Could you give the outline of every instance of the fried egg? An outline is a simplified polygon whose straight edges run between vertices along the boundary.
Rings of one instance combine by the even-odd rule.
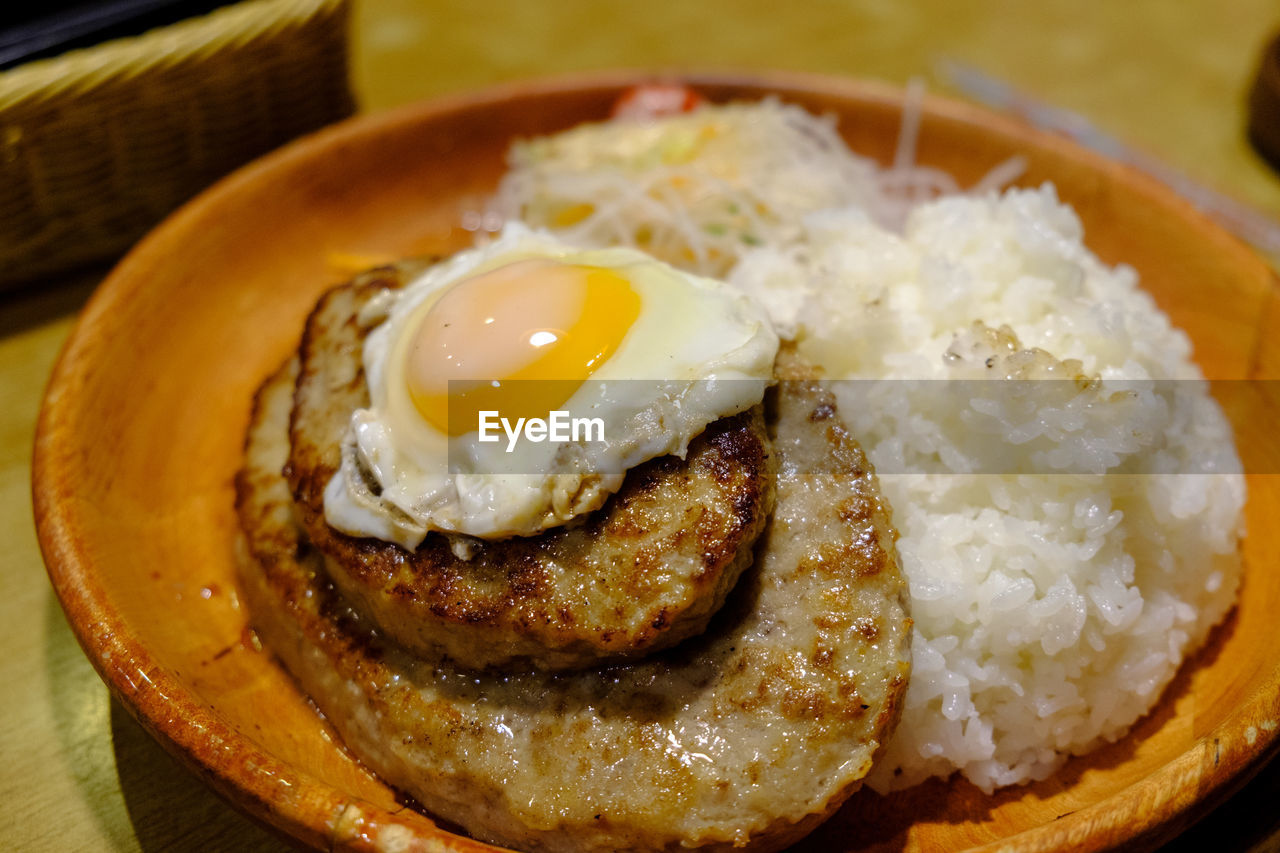
[[[685,455],[688,445],[709,423],[759,404],[770,381],[779,341],[761,308],[725,283],[682,272],[631,248],[582,250],[514,222],[491,244],[459,254],[371,304],[360,321],[374,326],[365,339],[363,361],[371,403],[353,414],[342,447],[342,464],[325,491],[325,514],[329,525],[351,535],[376,537],[414,550],[430,530],[487,538],[534,534],[600,507],[632,467],[665,454]]]

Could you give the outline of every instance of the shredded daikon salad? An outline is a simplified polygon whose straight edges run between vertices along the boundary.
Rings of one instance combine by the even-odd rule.
[[[899,231],[909,211],[923,201],[963,191],[949,173],[914,163],[915,139],[919,124],[919,91],[912,89],[893,165],[885,168],[850,151],[839,134],[834,117],[817,116],[772,97],[757,103],[707,107],[656,121],[637,119],[588,124],[562,134],[519,141],[510,152],[510,169],[502,181],[488,216],[473,218],[472,225],[514,219],[555,230],[563,239],[589,246],[628,245],[700,274],[724,276],[752,246],[790,248],[802,241],[800,223],[807,214],[826,209],[853,206],[868,212],[879,225]],[[980,194],[1016,178],[1024,166],[1019,157],[997,166],[968,192]]]

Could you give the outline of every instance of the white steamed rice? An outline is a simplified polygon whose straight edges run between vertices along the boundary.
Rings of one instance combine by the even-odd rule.
[[[978,199],[953,197],[917,208],[900,236],[874,226],[858,211],[835,211],[809,217],[804,252],[755,251],[738,264],[732,279],[753,293],[803,292],[788,303],[803,305],[792,322],[803,351],[836,377],[903,381],[836,383],[842,415],[878,469],[901,536],[898,545],[912,595],[914,665],[901,724],[868,781],[881,792],[958,771],[984,790],[1046,777],[1072,754],[1118,737],[1151,708],[1180,665],[1233,603],[1240,575],[1237,540],[1245,491],[1229,425],[1218,406],[1197,383],[1129,383],[1130,394],[1108,396],[1109,380],[1198,379],[1187,338],[1158,310],[1130,268],[1106,268],[1083,246],[1080,223],[1047,187]],[[987,372],[1029,378],[1086,374],[1104,379],[1099,387],[1036,383],[1033,410],[1011,406],[1000,383],[918,381],[977,377]],[[1222,473],[1149,474],[1180,469]]]

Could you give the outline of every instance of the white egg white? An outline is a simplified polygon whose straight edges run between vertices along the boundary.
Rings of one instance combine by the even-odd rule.
[[[598,508],[620,487],[627,469],[666,454],[685,455],[689,444],[708,424],[759,404],[770,381],[779,341],[762,310],[749,298],[721,282],[681,272],[631,248],[580,250],[514,222],[492,244],[460,253],[370,308],[386,317],[366,338],[363,359],[372,405],[353,414],[343,447],[343,463],[325,491],[327,523],[349,535],[377,537],[413,550],[431,530],[485,538],[532,535]],[[571,418],[598,418],[603,424],[603,439],[557,441],[512,440],[501,430],[497,441],[481,441],[479,430],[451,437],[424,420],[411,401],[404,368],[414,334],[429,307],[445,290],[467,277],[526,258],[549,258],[566,263],[608,268],[627,280],[642,302],[639,314],[615,350],[560,408]]]

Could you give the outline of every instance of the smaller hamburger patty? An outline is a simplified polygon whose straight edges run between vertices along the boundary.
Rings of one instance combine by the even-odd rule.
[[[324,519],[324,489],[340,465],[340,444],[353,411],[370,403],[360,359],[365,331],[355,320],[363,305],[387,288],[399,286],[404,276],[391,268],[326,293],[308,320],[300,352],[301,366],[294,397],[288,476],[308,537],[327,558],[328,571],[344,596],[395,640],[422,656],[446,656],[473,669],[509,664],[561,670],[650,653],[701,632],[752,558],[752,549],[772,508],[774,467],[761,407],[715,422],[691,443],[685,461],[672,456],[656,459],[629,472],[620,491],[582,521],[533,536],[494,541],[470,540],[470,557],[458,558],[445,535],[431,533],[413,553],[379,539],[350,537],[331,528]]]
[[[909,673],[911,623],[889,515],[870,465],[840,424],[832,396],[811,382],[784,382],[772,421],[779,462],[776,509],[754,563],[704,635],[638,663],[573,673],[474,673],[445,662],[420,660],[381,640],[327,581],[319,556],[293,521],[291,491],[279,472],[286,457],[290,375],[283,371],[259,392],[237,487],[242,587],[254,627],[363,763],[437,815],[458,823],[478,838],[529,850],[644,850],[778,848],[805,835],[855,791],[895,725]]]

